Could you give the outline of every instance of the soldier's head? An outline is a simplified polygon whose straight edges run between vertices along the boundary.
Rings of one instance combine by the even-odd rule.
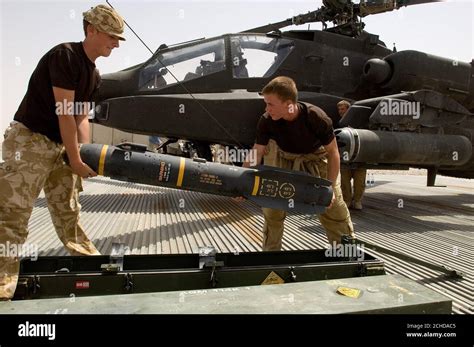
[[[84,32],[86,37],[85,41],[95,57],[103,56],[104,57],[108,57],[111,53],[112,49],[119,47],[119,40],[125,41],[123,34],[124,28],[124,20],[117,11],[106,5],[99,5],[83,13],[83,22]]]
[[[337,107],[339,115],[339,116],[344,117],[344,116],[349,108],[350,108],[350,104],[349,102],[345,100],[341,100],[341,101],[337,103]]]
[[[274,120],[278,120],[282,118],[286,119],[291,118],[297,113],[297,93],[298,93],[295,82],[291,78],[283,76],[279,76],[270,81],[262,90],[261,93],[263,95],[266,106],[265,112]]]

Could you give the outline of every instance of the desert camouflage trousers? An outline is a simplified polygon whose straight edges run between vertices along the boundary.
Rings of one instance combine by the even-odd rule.
[[[367,169],[359,169],[341,168],[341,185],[343,196],[345,203],[349,207],[354,199],[355,202],[361,202],[365,190],[366,184],[366,179]],[[353,179],[353,188],[352,190],[351,179]]]
[[[270,140],[267,148],[268,152],[264,157],[264,164],[267,165],[295,171],[304,171],[316,177],[327,178],[327,165],[326,152],[323,147],[313,153],[299,155],[283,151],[278,146],[274,140]],[[343,199],[340,184],[340,175],[338,175],[337,181],[333,188],[335,200],[330,208],[327,208],[325,212],[319,216],[320,221],[326,232],[328,240],[331,245],[335,242],[340,244],[342,235],[350,235],[354,236],[354,230],[349,211]],[[263,237],[263,243],[262,247],[263,251],[272,251],[281,250],[284,227],[284,221],[286,217],[286,211],[267,208],[262,208],[264,216]]]
[[[93,255],[100,254],[86,235],[79,223],[79,215],[81,206],[79,202],[79,193],[82,189],[82,179],[73,173],[70,167],[63,162],[64,147],[50,140],[45,136],[31,131],[21,123],[12,122],[5,132],[2,148],[2,157],[4,162],[0,164],[0,246],[4,250],[14,247],[21,248],[28,236],[28,223],[35,202],[42,189],[44,189],[48,207],[57,235],[71,255]],[[3,252],[0,256],[0,299],[7,299],[12,298],[17,285],[19,269],[19,258]]]

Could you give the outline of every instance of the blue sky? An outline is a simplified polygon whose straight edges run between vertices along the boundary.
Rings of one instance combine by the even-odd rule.
[[[57,43],[83,40],[82,21],[82,12],[102,2],[90,1],[44,1],[0,0],[0,64],[0,130],[2,134],[13,116],[25,92],[29,78],[41,56]],[[321,5],[321,1],[312,0],[279,2],[273,1],[194,1],[188,0],[176,1],[138,0],[134,1],[114,0],[113,4],[153,51],[163,42],[169,45],[198,38],[216,36],[221,34],[235,32],[281,20],[316,9]],[[448,2],[414,6],[397,11],[366,17],[366,31],[377,34],[390,48],[395,41],[398,50],[413,49],[437,55],[469,62],[474,58],[474,5],[472,0],[453,0]],[[144,61],[151,55],[127,28],[127,41],[108,58],[99,58],[96,63],[101,73],[113,72]],[[319,29],[321,24],[312,24],[310,29]]]

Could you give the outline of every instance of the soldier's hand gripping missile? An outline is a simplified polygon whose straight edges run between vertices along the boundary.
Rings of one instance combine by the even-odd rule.
[[[322,213],[330,203],[333,195],[330,181],[314,177],[305,173],[264,166],[253,168],[244,168],[204,161],[204,159],[190,159],[133,149],[133,145],[127,144],[112,146],[97,144],[82,144],[80,151],[81,159],[100,175],[119,180],[158,186],[187,190],[232,197],[243,196],[263,207],[278,209],[296,213],[313,214]]]

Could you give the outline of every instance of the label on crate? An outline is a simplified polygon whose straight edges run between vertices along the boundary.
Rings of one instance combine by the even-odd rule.
[[[76,289],[89,289],[90,285],[90,282],[88,281],[76,281],[75,286]]]

